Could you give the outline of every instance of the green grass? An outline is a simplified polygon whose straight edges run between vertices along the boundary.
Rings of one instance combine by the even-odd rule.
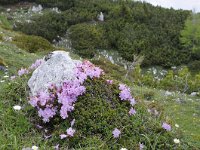
[[[41,134],[30,122],[30,118],[29,117],[25,117],[26,113],[25,110],[20,111],[18,112],[13,110],[13,106],[21,104],[20,105],[26,108],[25,104],[21,105],[22,103],[20,99],[16,99],[14,102],[10,100],[7,95],[7,98],[0,99],[0,144],[1,142],[0,149],[3,150],[18,150],[24,147],[30,147],[33,145],[39,145],[40,149],[43,150],[49,149],[49,150],[54,148],[50,147],[49,146],[44,140],[43,142]],[[10,41],[7,41],[3,40],[0,44],[0,55],[6,63],[9,75],[14,75],[16,74],[18,69],[22,67],[27,67],[33,63],[36,59],[41,58],[48,52],[41,52],[36,54],[30,53],[24,50],[19,48],[14,44]],[[6,37],[13,37],[17,35],[20,35],[20,33],[5,29],[0,24],[0,32],[2,32],[2,36],[5,38]],[[0,96],[4,90],[5,92],[5,85],[9,85],[9,81],[8,79],[3,77],[5,75],[3,71],[0,71],[0,80],[5,80],[5,83],[0,83]],[[19,94],[17,93],[12,93],[15,94]],[[6,94],[10,95],[9,93]]]
[[[188,142],[189,144],[194,146],[200,148],[200,111],[199,113],[200,105],[200,98],[198,97],[192,97],[188,95],[175,92],[175,94],[171,96],[165,96],[165,91],[156,89],[150,89],[152,88],[134,86],[131,91],[138,97],[142,99],[146,99],[146,102],[149,103],[156,102],[160,104],[164,110],[165,114],[170,117],[173,121],[175,123],[179,125],[180,130],[182,130],[184,137],[184,141]],[[146,96],[149,95],[152,97],[150,99]],[[180,103],[178,99],[182,100],[181,101]]]
[[[7,19],[4,15],[0,15],[0,24],[3,28],[10,29],[11,29],[12,26],[11,25]]]
[[[45,51],[44,51],[36,53],[30,53],[26,51],[28,50],[22,49],[21,49],[15,45],[12,41],[13,40],[5,40],[10,38],[12,39],[15,37],[23,35],[19,32],[13,32],[15,31],[4,29],[0,24],[0,31],[2,34],[0,35],[4,38],[3,39],[0,43],[0,55],[4,60],[6,64],[8,67],[9,73],[12,74],[16,73],[16,71],[22,67],[27,67],[35,61],[36,59],[41,58],[46,54],[49,52]],[[0,74],[2,73],[0,70]],[[1,14],[0,16],[1,18]]]
[[[18,48],[14,45],[9,43],[1,43],[0,46],[0,54],[4,59],[4,60],[8,67],[9,71],[11,74],[16,72],[16,70],[20,69],[22,67],[26,67],[33,63],[36,59],[42,57],[35,54],[28,53],[25,51]]]

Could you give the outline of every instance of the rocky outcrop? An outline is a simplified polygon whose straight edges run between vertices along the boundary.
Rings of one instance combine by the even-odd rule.
[[[49,85],[52,84],[58,85],[61,84],[62,81],[67,80],[72,80],[75,78],[74,75],[74,69],[77,63],[81,61],[76,60],[72,60],[68,52],[62,51],[55,51],[51,53],[44,58],[45,60],[33,73],[31,78],[29,79],[28,84],[28,85],[30,89],[30,94],[34,96],[35,95],[40,91],[40,90],[45,91],[47,90]]]

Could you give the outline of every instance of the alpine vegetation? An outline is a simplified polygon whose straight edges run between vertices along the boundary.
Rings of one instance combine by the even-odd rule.
[[[79,61],[75,61],[76,65],[72,68],[73,78],[66,79],[59,83],[48,83],[47,89],[38,90],[36,94],[31,94],[31,88],[28,94],[27,90],[26,92],[28,80],[34,75],[34,72],[40,72],[44,65],[56,57],[60,57],[60,55],[65,55],[65,53],[59,53],[59,55],[54,55],[47,60],[41,59],[38,60],[28,68],[23,68],[18,71],[18,76],[13,77],[10,80],[10,84],[5,88],[11,91],[17,90],[17,86],[21,86],[22,100],[21,107],[26,116],[34,127],[34,130],[38,130],[40,134],[44,136],[44,140],[49,143],[50,146],[64,148],[83,148],[88,149],[93,146],[97,149],[120,149],[124,147],[128,149],[168,149],[190,147],[184,142],[178,145],[176,139],[181,139],[181,136],[177,130],[171,127],[172,122],[163,116],[157,117],[148,112],[148,107],[143,101],[132,95],[130,88],[126,85],[119,82],[119,81],[110,79],[110,77],[105,74],[104,71],[87,60]],[[15,100],[16,99],[15,94],[9,98]],[[26,85],[19,85],[26,81]],[[67,63],[65,60],[61,63]],[[46,72],[43,73],[47,76]]]

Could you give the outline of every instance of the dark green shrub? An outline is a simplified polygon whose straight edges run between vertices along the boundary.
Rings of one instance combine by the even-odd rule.
[[[156,83],[152,74],[150,73],[146,73],[148,74],[144,74],[141,79],[141,84],[146,85],[152,87],[156,87]]]
[[[190,93],[195,91],[198,92],[199,92],[199,97],[200,95],[200,73],[196,74],[194,77],[194,79],[190,80],[189,84],[190,88],[190,92],[189,90]]]
[[[71,37],[73,47],[78,50],[83,49],[92,49],[96,48],[109,49],[113,49],[119,52],[125,60],[133,61],[133,54],[140,54],[145,56],[142,66],[160,65],[166,67],[188,63],[191,59],[191,49],[184,48],[180,40],[180,33],[184,28],[185,21],[190,14],[189,11],[178,10],[155,7],[147,3],[131,1],[94,0],[59,0],[55,1],[37,0],[35,2],[48,7],[57,7],[66,11],[59,13],[43,13],[45,15],[33,17],[31,23],[18,23],[16,30],[19,30],[27,34],[31,34],[44,37],[51,42],[55,39],[58,40],[58,36],[65,36],[67,29],[73,26],[74,33]],[[103,12],[105,18],[105,22],[99,22],[97,17],[100,12]]]
[[[104,70],[104,72],[113,78],[120,81],[124,81],[125,76],[126,72],[126,71],[123,67],[113,64],[109,61],[107,59],[101,58],[98,60],[94,59],[93,61],[92,59],[92,63],[93,63],[97,66],[98,66]]]
[[[85,58],[90,59],[94,57],[96,52],[94,51],[96,50],[88,49],[85,49],[81,50],[74,50],[75,54],[77,54],[83,58],[85,59],[87,59]]]
[[[192,61],[191,64],[190,62],[188,66],[190,69],[191,70],[195,72],[196,72],[200,71],[200,60],[194,60],[196,61]]]
[[[47,12],[49,13],[45,13],[41,16],[36,16],[32,18],[32,22],[30,23],[24,22],[26,23],[16,23],[16,28],[13,29],[18,30],[30,35],[35,35],[40,36],[50,41],[51,42],[55,39],[59,39],[58,36],[62,36],[66,34],[68,28],[68,24],[65,16],[61,13]]]
[[[19,35],[21,36],[18,36],[14,37],[13,42],[15,44],[20,48],[25,50],[31,53],[46,51],[51,51],[55,48],[51,45],[51,43],[45,39],[41,37],[37,36]]]
[[[103,30],[98,26],[94,24],[90,24],[82,23],[84,24],[79,24],[75,25],[70,28],[70,34],[69,36],[72,41],[72,45],[74,49],[78,50],[89,49],[100,48],[101,46],[101,42],[103,38]]]
[[[76,1],[72,0],[47,0],[49,1],[45,0],[34,0],[36,2],[36,3],[41,4],[46,7],[57,7],[62,10],[65,10],[70,8],[74,6],[74,2]],[[32,2],[33,0],[31,0]]]
[[[164,79],[161,80],[159,87],[163,88],[164,89],[170,89],[175,90],[174,83],[174,74],[172,70],[170,70],[170,72],[169,70],[167,74],[164,78]]]
[[[0,0],[0,4],[5,5],[18,3],[17,2],[23,1],[21,0]]]
[[[95,17],[96,19],[97,13],[98,12],[91,12],[87,9],[83,8],[73,8],[68,10],[67,10],[63,12],[62,12],[65,17],[67,22],[69,26],[79,24],[85,22],[92,22],[92,19],[93,21]]]

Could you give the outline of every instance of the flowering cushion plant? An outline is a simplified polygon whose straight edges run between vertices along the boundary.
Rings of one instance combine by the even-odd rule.
[[[153,118],[150,113],[148,113],[147,108],[141,101],[137,101],[137,106],[135,99],[131,94],[130,90],[126,85],[121,84],[117,81],[109,80],[107,76],[103,75],[103,71],[88,61],[84,61],[76,65],[74,72],[75,80],[63,81],[61,85],[49,84],[48,90],[44,91],[38,91],[37,95],[30,97],[29,102],[34,110],[37,110],[38,116],[42,119],[44,123],[38,122],[38,118],[34,112],[32,118],[35,118],[35,122],[41,126],[40,131],[50,127],[51,127],[51,131],[49,131],[51,135],[51,144],[56,145],[58,144],[62,147],[77,148],[82,147],[86,147],[89,145],[96,147],[101,145],[101,149],[119,149],[124,147],[128,149],[136,148],[140,148],[139,142],[143,144],[145,148],[152,148],[146,137],[153,139],[158,136],[156,143],[156,149],[169,149],[180,145],[173,142],[174,138],[180,139],[179,135],[174,136],[174,130],[169,131],[163,130],[162,123],[164,119]],[[30,73],[41,63],[39,61],[27,69]],[[10,87],[14,87],[19,78],[17,77],[12,80]],[[24,79],[28,75],[25,73],[19,77]],[[25,111],[27,107],[23,107],[23,111]]]
[[[76,78],[73,80],[63,81],[62,85],[59,87],[55,86],[54,84],[50,84],[49,88],[47,92],[43,91],[38,91],[38,95],[31,97],[29,103],[38,110],[39,117],[43,117],[42,118],[44,122],[49,122],[51,118],[52,118],[57,114],[59,114],[62,119],[64,119],[68,118],[68,113],[73,111],[74,109],[75,102],[77,101],[77,97],[85,93],[86,88],[82,85],[83,83],[88,77],[92,79],[94,78],[98,78],[103,74],[103,70],[99,68],[94,66],[93,64],[88,61],[84,61],[83,63],[78,63],[76,67],[74,69],[74,74]]]

